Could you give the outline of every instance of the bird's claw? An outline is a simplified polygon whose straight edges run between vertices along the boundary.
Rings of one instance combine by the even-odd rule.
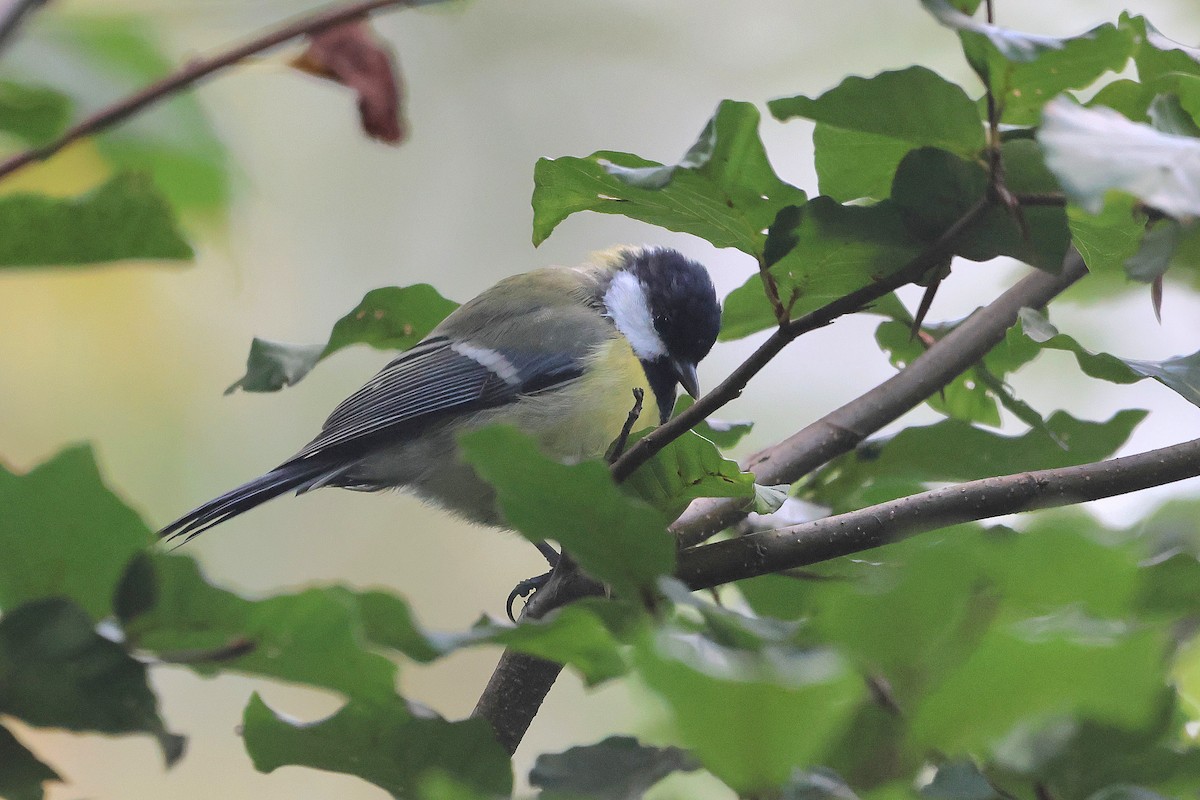
[[[506,611],[510,621],[515,623],[516,619],[513,613],[513,605],[517,597],[525,599],[542,588],[548,581],[553,571],[549,571],[543,574],[523,580],[516,585],[508,597],[506,604]]]

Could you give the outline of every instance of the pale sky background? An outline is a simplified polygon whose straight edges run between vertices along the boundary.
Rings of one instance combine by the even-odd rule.
[[[590,251],[621,242],[671,244],[709,265],[722,294],[741,284],[754,268],[747,256],[617,217],[577,214],[536,251],[530,243],[532,171],[536,158],[616,149],[671,163],[684,153],[722,98],[755,101],[831,88],[844,77],[923,63],[979,92],[958,51],[956,38],[925,15],[916,0],[611,2],[477,0],[457,10],[404,11],[378,17],[378,28],[397,49],[407,83],[412,139],[397,150],[361,137],[350,93],[285,68],[285,50],[223,75],[199,88],[199,97],[232,155],[235,189],[227,231],[196,228],[198,259],[188,268],[124,265],[74,272],[32,271],[0,274],[0,454],[10,465],[28,469],[69,443],[91,440],[108,481],[155,526],[273,466],[311,438],[330,409],[389,359],[388,354],[356,347],[327,361],[301,384],[276,395],[221,394],[241,372],[251,337],[315,343],[371,288],[428,281],[459,302],[506,275],[553,263],[574,264]],[[188,546],[215,582],[254,597],[329,582],[401,591],[429,627],[462,629],[484,612],[499,616],[512,584],[543,568],[536,551],[515,537],[465,525],[406,497],[327,491],[279,500],[222,526]],[[271,706],[299,718],[317,719],[338,707],[336,697],[250,678],[201,679],[180,668],[153,671],[170,728],[190,735],[188,756],[167,773],[150,739],[37,733],[36,748],[72,782],[51,791],[51,798],[373,798],[386,794],[356,779],[289,767],[268,776],[255,773],[234,731],[250,692],[258,689]],[[844,320],[793,345],[721,416],[759,421],[740,453],[777,440],[893,374],[872,340],[875,318]],[[1154,409],[1126,453],[1200,436],[1200,411],[1151,381],[1125,388],[1076,378],[1066,355],[1045,356],[1014,380],[1019,395],[1046,414],[1061,407],[1084,419],[1104,419],[1124,406]],[[59,0],[45,13],[135,11],[153,19],[172,57],[211,52],[307,7],[300,2],[211,0]],[[1164,358],[1200,348],[1200,300],[1169,287],[1159,327],[1145,298],[1057,310],[1054,321],[1089,347],[1135,358]],[[537,754],[627,731],[655,739],[657,712],[645,693],[621,683],[586,694],[569,674],[555,687],[517,757],[519,782]],[[430,667],[401,666],[401,691],[451,718],[468,714],[495,663],[496,650],[462,652]],[[1116,17],[1126,3],[1107,0],[999,0],[1000,23],[1047,34],[1075,34]],[[1015,280],[1012,262],[960,266],[938,296],[930,320],[960,318]],[[816,194],[809,125],[766,118],[761,133],[781,177]],[[1132,6],[1174,39],[1200,43],[1200,15],[1192,2],[1157,0]],[[755,345],[758,338],[718,346],[699,372],[710,388]],[[1100,505],[1105,518],[1123,522],[1170,492],[1197,495],[1200,483]],[[695,776],[660,787],[658,797],[730,796]],[[85,152],[59,169],[95,181]],[[934,413],[920,409],[904,421],[934,421]]]

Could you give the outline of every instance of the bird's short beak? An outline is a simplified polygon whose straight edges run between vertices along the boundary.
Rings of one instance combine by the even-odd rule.
[[[690,363],[673,359],[672,364],[677,379],[685,391],[693,398],[698,398],[700,394],[696,364]]]

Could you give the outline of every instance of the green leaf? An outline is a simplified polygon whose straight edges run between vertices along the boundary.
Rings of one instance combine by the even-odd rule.
[[[737,463],[723,457],[715,444],[694,431],[689,431],[668,444],[624,481],[623,488],[650,505],[672,517],[678,516],[692,500],[702,497],[740,498],[749,501],[755,498],[754,475],[741,470]]]
[[[1200,49],[1186,46],[1165,36],[1143,16],[1131,16],[1127,11],[1120,16],[1119,25],[1131,32],[1137,45],[1134,56],[1139,78],[1142,84],[1153,85],[1165,77],[1173,74],[1200,75]]]
[[[753,428],[754,422],[746,420],[729,421],[708,417],[693,428],[696,433],[723,449],[735,447]],[[676,403],[672,416],[677,416],[692,405],[694,401],[691,397],[684,395]]]
[[[881,135],[840,128],[823,123],[817,123],[813,131],[814,161],[820,192],[843,203],[860,198],[883,199],[888,197],[895,172],[901,160],[915,146],[910,142]]]
[[[1056,176],[1070,199],[1091,213],[1100,213],[1110,189],[1128,192],[1150,206],[1170,215],[1186,218],[1200,214],[1200,140],[1160,132],[1147,125],[1133,122],[1107,108],[1085,109],[1065,100],[1056,100],[1046,106],[1037,138],[1045,152],[1046,164]]]
[[[944,0],[922,0],[923,5],[943,24],[958,31],[967,60],[992,91],[1002,113],[1001,120],[1009,124],[1031,125],[1036,123],[1040,109],[1053,98],[1068,89],[1087,87],[1107,71],[1119,72],[1129,59],[1134,47],[1133,37],[1127,29],[1105,24],[1078,36],[1060,39],[1011,30],[974,19],[952,7]]]
[[[841,129],[883,137],[905,143],[910,147],[933,146],[971,157],[985,146],[983,125],[975,105],[961,88],[925,67],[915,66],[897,71],[884,72],[870,78],[851,76],[816,99],[801,95],[768,102],[771,113],[780,120],[802,117]]]
[[[118,734],[145,733],[156,737],[168,766],[183,754],[184,739],[168,732],[159,716],[157,700],[146,682],[146,666],[129,655],[122,646],[97,634],[87,612],[67,599],[49,598],[30,602],[7,611],[0,619],[0,714],[12,715],[33,726]]]
[[[32,145],[43,144],[59,135],[69,122],[71,113],[71,100],[57,91],[41,86],[24,84],[0,79],[0,130],[13,135]]]
[[[43,81],[47,75],[58,76],[57,84],[70,95],[81,115],[88,115],[173,71],[177,67],[159,49],[149,22],[141,17],[126,15],[46,15],[6,51],[4,65],[7,75],[31,81]],[[229,198],[226,152],[193,92],[175,95],[95,138],[99,149],[118,169],[148,171],[174,209],[207,212],[223,209]]]
[[[782,791],[781,800],[859,800],[858,796],[835,771],[825,768],[820,767],[810,770],[794,770]]]
[[[102,483],[91,449],[85,445],[68,448],[23,476],[0,470],[0,532],[0,608],[9,610],[26,601],[49,597],[69,597],[97,621],[111,613],[113,591],[131,558],[155,540],[153,534],[140,518]]]
[[[1134,538],[1101,529],[1090,515],[1078,511],[1040,515],[1026,532],[963,525],[873,550],[869,558],[842,558],[813,568],[808,580],[774,576],[738,583],[745,597],[759,612],[804,618],[809,642],[841,650],[854,666],[872,679],[896,713],[888,714],[874,704],[866,706],[849,731],[820,758],[858,787],[914,775],[933,747],[940,752],[970,752],[979,757],[1004,750],[1005,766],[1013,769],[1012,735],[1022,730],[1039,735],[1064,721],[1070,732],[1086,728],[1089,715],[1122,717],[1127,731],[1158,714],[1167,678],[1162,641],[1166,626],[1152,626],[1128,619],[1149,576],[1141,563],[1145,553]],[[1119,757],[1127,768],[1138,763],[1152,743],[1109,735],[1091,742],[1091,756],[1064,754],[1051,773],[1047,762],[1059,758],[1057,746],[1041,739],[1031,752],[1038,761],[1028,768],[1060,797],[1083,797],[1085,792],[1062,788],[1064,777],[1088,779]],[[1078,688],[1064,689],[1074,673],[1064,660],[1050,677],[1021,661],[1053,663],[1059,657],[1089,664]],[[908,721],[939,717],[937,741],[909,737]],[[1162,767],[1166,776],[1169,764],[1157,756],[1139,769]],[[1130,697],[1117,699],[1127,680]],[[1119,778],[1119,772],[1105,772],[1107,782]],[[1056,687],[1043,691],[1042,680]],[[981,694],[969,697],[968,685]],[[1144,658],[1140,669],[1128,666]]]
[[[1144,378],[1153,378],[1195,405],[1200,405],[1200,352],[1156,362],[1119,358],[1107,353],[1095,353],[1084,348],[1072,337],[1062,334],[1039,312],[1027,308],[1020,311],[1019,318],[1024,333],[1043,347],[1072,353],[1085,374],[1095,378],[1121,384],[1136,382]]]
[[[1141,787],[1129,785],[1114,785],[1101,790],[1090,796],[1087,800],[1169,800],[1165,796]]]
[[[357,776],[401,798],[413,797],[426,778],[440,772],[448,775],[466,787],[492,796],[508,796],[512,790],[512,775],[508,756],[496,741],[488,723],[480,718],[451,723],[438,717],[418,716],[406,708],[401,698],[371,703],[351,701],[329,718],[304,724],[277,714],[255,692],[243,715],[243,739],[256,769],[268,773],[282,766],[297,765]]]
[[[1041,417],[1034,412],[1036,423],[1029,418],[1031,410],[1010,394],[1004,382],[1006,376],[1038,356],[1041,349],[1018,331],[1010,331],[1002,342],[995,346],[979,364],[954,378],[937,393],[925,400],[930,407],[952,418],[994,426],[1000,425],[998,402],[1028,424],[1043,425]],[[927,340],[939,340],[954,330],[961,322],[922,326],[921,338],[911,336],[911,321],[896,320],[883,322],[876,331],[876,341],[889,355],[889,361],[901,370],[925,353]]]
[[[569,465],[558,463],[540,453],[532,439],[508,426],[494,426],[466,434],[459,439],[462,456],[496,490],[499,506],[507,523],[530,541],[557,540],[590,576],[613,585],[621,593],[653,585],[656,578],[674,571],[675,544],[665,531],[668,518],[645,503],[623,492],[613,482],[607,466],[598,460]]]
[[[1164,662],[1166,638],[1162,633],[1115,620],[1093,618],[1072,609],[992,627],[964,663],[927,695],[911,719],[913,737],[926,746],[946,751],[980,750],[1019,723],[1044,723],[1066,714],[1117,726],[1137,726],[1146,724],[1165,685]]]
[[[591,798],[595,800],[640,800],[651,787],[667,775],[680,771],[693,771],[699,766],[687,752],[674,747],[654,747],[640,744],[635,738],[624,736],[612,736],[596,744],[573,747],[561,753],[539,755],[529,776],[530,783],[550,793]]]
[[[1200,781],[1200,750],[1193,745],[1181,745],[1174,714],[1178,713],[1171,702],[1155,703],[1157,719],[1150,725],[1136,729],[1121,728],[1085,721],[1078,723],[1064,722],[1039,729],[1020,727],[998,744],[994,760],[1000,768],[1022,776],[1031,782],[1053,787],[1058,795],[1065,797],[1091,797],[1093,793],[1117,783],[1138,783],[1157,788],[1177,797],[1183,796]]]
[[[245,374],[226,389],[225,394],[230,394],[239,389],[249,392],[271,392],[295,384],[309,373],[322,357],[326,346],[318,344],[299,344],[273,341],[255,337],[252,341],[247,359]]]
[[[925,67],[914,66],[903,70],[884,72],[870,78],[850,76],[839,85],[816,98],[798,96],[773,100],[768,105],[773,115],[780,120],[802,117],[839,129],[878,136],[916,146],[933,146],[970,156],[978,152],[985,144],[982,123],[974,104],[962,89]]]
[[[457,304],[443,297],[430,284],[416,284],[408,287],[387,287],[369,291],[354,309],[336,322],[326,344],[291,344],[256,338],[252,341],[245,375],[226,389],[226,395],[238,389],[251,392],[275,391],[294,384],[307,375],[318,362],[338,351],[353,344],[367,344],[377,349],[392,350],[406,350],[421,340],[456,308]]]
[[[137,259],[186,260],[194,254],[177,227],[171,208],[147,177],[131,174],[119,174],[103,185],[81,196],[66,199],[26,193],[12,194],[0,197],[0,267],[62,265],[79,265]]]
[[[1067,212],[1073,244],[1078,250],[1089,270],[1094,275],[1125,278],[1125,264],[1137,254],[1142,244],[1146,218],[1144,212],[1136,209],[1134,201],[1130,195],[1114,192],[1108,195],[1102,209],[1097,214],[1091,214],[1074,205],[1068,206]]]
[[[49,781],[61,781],[60,776],[50,767],[42,762],[30,751],[4,726],[0,724],[0,796],[12,800],[43,800],[44,794],[43,783]]]
[[[1149,123],[1148,109],[1155,96],[1154,90],[1148,86],[1136,81],[1125,79],[1120,79],[1111,82],[1100,89],[1084,106],[1091,108],[1101,106],[1111,108],[1132,121]]]
[[[921,788],[920,795],[931,800],[1002,800],[1002,796],[993,787],[975,764],[969,761],[952,761],[939,766],[930,782]]]
[[[954,30],[970,32],[988,39],[998,53],[1007,59],[1017,62],[1030,62],[1047,52],[1063,48],[1063,41],[1051,37],[1025,33],[1004,28],[979,20],[973,19],[970,14],[965,13],[947,0],[921,0],[923,6],[943,25]]]
[[[566,664],[580,673],[586,685],[595,686],[628,673],[628,667],[622,652],[622,645],[605,623],[600,611],[609,610],[586,601],[578,601],[541,620],[523,620],[515,627],[496,628],[476,641],[497,644],[521,652]]]
[[[499,645],[568,665],[577,670],[590,687],[627,673],[619,641],[611,630],[614,620],[626,607],[606,602],[597,604],[585,599],[555,611],[541,619],[523,619],[514,627],[483,620],[464,633],[431,633],[418,626],[406,602],[395,596],[381,591],[370,591],[357,594],[365,636],[372,644],[396,650],[417,661],[430,662],[459,648],[485,644]]]
[[[933,409],[954,419],[994,426],[999,426],[1001,422],[996,394],[991,387],[977,376],[975,370],[969,370],[956,377],[939,391],[926,399],[926,403]],[[924,343],[911,335],[911,325],[894,321],[884,321],[876,330],[875,338],[880,348],[886,351],[893,366],[902,369],[921,355],[927,347]],[[935,339],[945,334],[939,328],[927,327],[923,331]]]
[[[139,566],[122,587],[122,596],[153,594],[154,603],[123,603],[123,607],[149,608],[122,621],[127,637],[138,649],[150,651],[206,676],[228,671],[254,674],[331,689],[354,699],[377,700],[394,696],[396,665],[384,656],[369,651],[356,596],[343,588],[312,589],[252,601],[207,583],[193,560],[178,556],[155,555],[152,575]]]
[[[953,419],[922,427],[910,427],[883,441],[870,441],[824,467],[805,492],[804,498],[840,511],[903,496],[928,483],[965,481],[1035,470],[1058,468],[1101,460],[1111,455],[1127,440],[1134,427],[1145,418],[1147,411],[1123,410],[1104,423],[1081,421],[1060,410],[1049,417],[1045,423],[1053,437],[1035,429],[1019,436],[1004,436]]]
[[[639,678],[665,702],[679,736],[709,770],[742,796],[774,791],[786,781],[794,766],[811,764],[829,738],[845,730],[865,692],[861,680],[834,651],[805,649],[777,644],[749,651],[714,641],[699,632],[667,626],[643,637],[634,648]]]
[[[422,339],[457,308],[458,304],[441,296],[434,287],[428,284],[416,284],[406,287],[386,287],[368,292],[358,306],[336,322],[321,357],[327,356],[353,344],[367,344],[377,349],[402,350],[410,348]]]
[[[668,167],[630,154],[602,151],[583,158],[540,159],[534,169],[534,245],[542,243],[559,223],[572,214],[585,210],[622,215],[672,230],[696,235],[719,247],[733,247],[758,258],[765,240],[763,233],[781,207],[804,202],[805,193],[779,179],[769,162],[758,134],[759,112],[749,103],[723,101],[689,152],[678,164]]]
[[[1168,134],[1195,138],[1200,135],[1200,129],[1187,110],[1181,104],[1180,97],[1174,94],[1157,94],[1148,107],[1147,112],[1155,129]]]
[[[783,211],[771,228],[774,234],[793,243],[785,255],[769,268],[777,283],[781,300],[791,307],[793,316],[799,316],[902,269],[921,251],[921,241],[908,232],[895,205],[887,201],[871,206],[842,205],[827,197],[818,197],[800,207]],[[760,277],[755,275],[725,299],[720,339],[736,339],[775,325],[776,317],[763,291]]]
[[[988,179],[985,169],[975,161],[966,161],[946,151],[926,148],[910,152],[900,164],[892,188],[892,198],[902,210],[906,221],[917,235],[928,241],[933,241],[987,195]],[[1049,272],[1058,272],[1070,242],[1070,234],[1065,209],[1048,206],[1023,208],[1022,213],[1028,229],[1028,237],[1017,218],[1001,205],[993,203],[978,220],[957,238],[954,248],[956,254],[975,261],[986,261],[1001,255],[1008,255]],[[1002,150],[1008,189],[1018,193],[1057,192],[1059,187],[1046,168],[1037,144],[1027,139],[1016,139],[1003,143]]]

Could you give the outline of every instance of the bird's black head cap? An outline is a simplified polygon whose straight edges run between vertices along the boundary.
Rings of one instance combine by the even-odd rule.
[[[667,248],[648,248],[628,252],[625,256],[627,269],[635,275],[643,286],[655,329],[672,358],[695,365],[708,354],[715,342],[720,328],[721,310],[713,284],[705,267],[675,250]]]

